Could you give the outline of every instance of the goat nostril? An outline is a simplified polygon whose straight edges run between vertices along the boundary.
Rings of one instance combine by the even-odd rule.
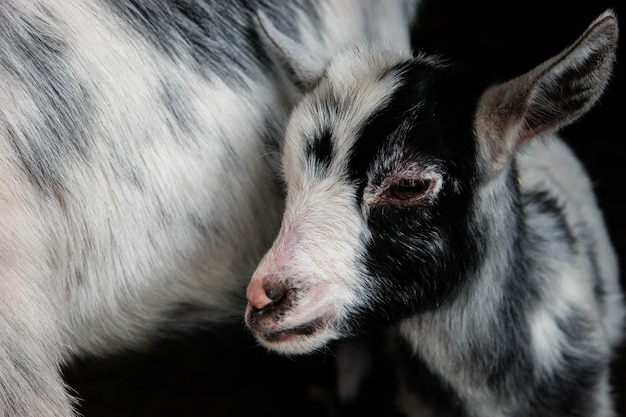
[[[282,283],[275,279],[271,278],[267,278],[262,280],[254,280],[247,286],[246,295],[247,299],[252,311],[258,313],[268,307],[277,305],[286,295],[287,291],[287,287]]]
[[[283,298],[285,294],[285,290],[284,286],[278,283],[268,284],[264,285],[264,289],[267,297],[274,303],[278,301]]]

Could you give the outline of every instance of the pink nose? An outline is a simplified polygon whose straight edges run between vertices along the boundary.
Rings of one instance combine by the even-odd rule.
[[[249,284],[246,291],[246,296],[250,306],[257,310],[261,310],[271,304],[279,301],[284,297],[286,290],[284,285],[276,280],[266,276],[264,279],[254,279]]]

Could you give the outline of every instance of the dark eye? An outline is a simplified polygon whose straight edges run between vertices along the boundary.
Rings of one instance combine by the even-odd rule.
[[[427,179],[401,179],[390,186],[386,193],[388,198],[404,201],[410,201],[419,199],[425,195],[429,190],[431,186],[431,181]]]

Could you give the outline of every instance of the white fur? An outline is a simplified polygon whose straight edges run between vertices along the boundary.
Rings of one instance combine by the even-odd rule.
[[[8,34],[14,27],[18,36],[1,38],[7,47],[0,55],[0,274],[0,414],[7,416],[73,416],[71,401],[57,369],[77,355],[102,355],[119,349],[145,347],[166,328],[186,328],[192,322],[218,322],[240,317],[245,305],[245,284],[278,230],[283,201],[264,139],[271,134],[268,125],[281,129],[294,96],[279,87],[280,75],[265,68],[200,70],[192,58],[193,46],[179,33],[171,34],[172,50],[161,49],[132,27],[105,2],[84,1],[7,1],[0,6],[0,20]],[[360,35],[361,19],[377,22],[377,13],[393,11],[375,2],[363,4],[355,0],[322,1],[317,6],[320,22],[298,10],[294,29],[308,44],[342,45]],[[32,59],[24,59],[18,37],[52,42],[49,62],[29,50]],[[37,81],[44,82],[46,98],[73,101],[83,91],[76,109],[45,108],[37,95]],[[347,242],[332,249],[331,255],[353,257],[354,236],[346,236]],[[75,110],[86,119],[59,120],[59,112]],[[63,137],[62,127],[82,132],[79,138]],[[294,6],[280,3],[265,6],[267,10],[279,11]],[[319,292],[319,309],[329,308],[330,302]],[[62,136],[40,134],[51,124]],[[72,80],[37,79],[71,74]],[[33,64],[38,59],[56,67],[40,68]],[[183,316],[188,305],[195,307],[193,317]],[[311,224],[304,222],[295,228],[310,231]],[[321,239],[335,230],[316,231]],[[166,86],[173,94],[165,105]],[[63,141],[77,140],[76,150]],[[378,31],[387,30],[384,23],[375,23]],[[39,173],[37,162],[50,171]],[[401,9],[409,12],[411,1]],[[41,156],[49,144],[50,154]]]

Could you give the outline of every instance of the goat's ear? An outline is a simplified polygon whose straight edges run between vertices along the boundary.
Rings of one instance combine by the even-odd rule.
[[[322,76],[325,69],[326,63],[325,57],[319,55],[308,49],[303,45],[278,30],[267,16],[260,10],[257,14],[261,36],[265,38],[266,42],[271,45],[281,64],[283,65],[294,84],[304,91],[311,89],[319,80]]]
[[[557,129],[575,120],[591,108],[601,95],[610,78],[617,48],[618,28],[616,17],[611,10],[607,10],[597,18],[575,42],[559,54],[551,58],[525,74],[502,84],[491,87],[484,92],[479,102],[475,123],[476,132],[482,149],[490,162],[502,167],[520,143],[543,132]]]

